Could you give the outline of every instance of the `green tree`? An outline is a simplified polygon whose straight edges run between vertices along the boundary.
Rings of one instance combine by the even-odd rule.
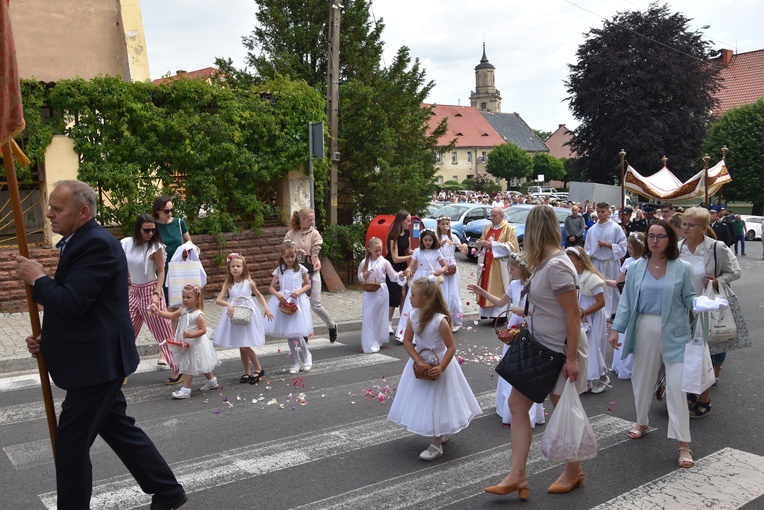
[[[643,174],[649,174],[660,166],[660,157],[668,155],[672,171],[682,180],[698,172],[698,159],[715,102],[713,95],[718,88],[718,68],[708,64],[712,42],[703,39],[701,31],[690,31],[690,20],[679,13],[671,14],[667,7],[652,3],[645,12],[633,11],[620,13],[589,32],[577,52],[578,62],[569,66],[571,72],[566,86],[571,110],[580,123],[573,136],[572,147],[581,157],[581,163],[587,170],[589,180],[613,184],[619,177],[619,150],[625,149],[630,164]]]
[[[514,178],[518,178],[523,179],[531,176],[533,171],[533,159],[525,151],[515,144],[509,143],[505,143],[494,147],[486,157],[486,172],[496,177],[502,178],[508,181]]]
[[[731,200],[753,202],[753,214],[761,215],[764,211],[764,153],[764,99],[760,99],[755,103],[732,109],[727,112],[716,122],[711,127],[704,145],[705,152],[709,154],[719,154],[720,148],[726,144],[729,150],[725,159],[732,181],[723,188],[724,195]]]
[[[327,54],[329,31],[329,9],[333,2],[317,0],[255,0],[258,7],[255,17],[258,23],[250,36],[243,38],[244,47],[249,51],[246,61],[260,79],[267,79],[282,75],[304,80],[319,91],[326,91]],[[384,25],[381,19],[373,25],[370,13],[370,2],[363,0],[343,0],[340,35],[340,83],[351,79],[368,80],[378,67],[382,52],[381,35]]]
[[[533,131],[540,140],[545,141],[552,135],[552,132],[550,131],[539,130],[533,129]]]
[[[562,160],[545,153],[535,153],[532,159],[533,163],[533,175],[544,174],[546,181],[557,180],[564,180],[566,173],[563,162]]]

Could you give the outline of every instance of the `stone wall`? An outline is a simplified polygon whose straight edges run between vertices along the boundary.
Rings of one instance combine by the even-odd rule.
[[[220,248],[212,235],[193,235],[192,240],[201,249],[203,266],[207,274],[207,282],[205,293],[205,298],[215,298],[222,287],[225,278],[226,266],[218,267],[216,259],[224,261],[229,253],[236,252],[245,257],[251,276],[262,293],[267,294],[273,271],[277,266],[279,257],[278,249],[289,227],[283,226],[263,227],[261,235],[249,230],[234,234],[224,234],[225,246]],[[18,253],[17,249],[1,249],[0,254],[0,313],[27,311],[27,307],[24,284],[15,278],[15,258]],[[54,275],[58,262],[58,249],[51,247],[43,247],[30,249],[30,257],[42,263],[49,275]],[[215,253],[220,253],[220,257],[215,257]]]

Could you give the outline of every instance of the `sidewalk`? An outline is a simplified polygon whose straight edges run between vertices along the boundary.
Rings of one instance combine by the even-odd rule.
[[[0,373],[7,373],[32,370],[36,370],[37,366],[36,362],[29,354],[24,340],[31,332],[29,313],[13,313],[11,314],[0,314]],[[362,290],[333,293],[323,291],[321,297],[322,304],[337,324],[340,342],[344,333],[361,330],[362,302]],[[467,284],[476,281],[477,264],[457,259],[458,272],[460,276],[462,303],[465,318],[477,316],[478,308],[475,302],[475,296],[468,293],[466,289]],[[139,353],[142,357],[157,355],[158,351],[157,346],[147,327],[143,326],[136,341]],[[214,299],[206,299],[204,309],[207,326],[215,329],[219,322],[222,308],[216,305]],[[327,335],[327,326],[313,313],[314,329],[317,336]],[[398,316],[397,311],[393,322],[397,324]],[[266,294],[266,301],[270,297]]]

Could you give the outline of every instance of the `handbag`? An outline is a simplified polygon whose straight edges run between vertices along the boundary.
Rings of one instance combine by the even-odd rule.
[[[715,340],[709,342],[710,351],[712,355],[733,350],[750,347],[752,344],[737,296],[732,291],[729,285],[719,282],[719,294],[727,299],[729,306],[728,310],[731,314],[737,330],[737,335],[727,340]],[[716,242],[714,245],[714,274],[718,277],[717,270],[716,247]]]
[[[692,340],[685,345],[682,375],[682,391],[699,395],[714,384],[715,380],[715,376],[708,343],[704,339],[704,334],[707,330],[708,324],[708,318],[701,316],[696,319],[695,330]]]
[[[233,309],[233,313],[230,318],[230,322],[235,325],[245,326],[250,323],[253,311],[250,305],[250,300],[243,297],[237,297],[232,300]]]
[[[456,266],[454,265],[448,265],[443,269],[442,274],[446,276],[451,276],[455,274],[456,272]]]
[[[436,378],[431,376],[429,373],[430,368],[440,363],[440,359],[436,353],[430,349],[425,348],[417,353],[421,355],[424,351],[430,351],[434,357],[435,363],[436,364],[418,365],[415,361],[412,367],[416,378],[424,380],[436,380]]]
[[[311,288],[305,293],[309,298],[311,296],[311,292],[313,287],[313,277],[315,270],[314,266],[312,262],[312,257],[308,254],[303,261],[298,262],[307,269],[309,279]]]
[[[550,420],[546,426],[541,445],[541,451],[545,458],[552,462],[572,462],[592,459],[597,456],[597,441],[590,423],[581,402],[575,384],[568,379]]]
[[[737,328],[734,318],[730,309],[723,309],[714,311],[706,312],[708,321],[708,334],[707,339],[709,343],[714,343],[735,338],[737,335]],[[703,295],[712,299],[719,297],[728,298],[720,293],[715,292],[713,288],[713,283],[709,281],[704,291]]]
[[[377,282],[364,282],[359,285],[362,290],[366,292],[375,292],[381,288],[381,284]]]
[[[201,288],[203,287],[202,276],[204,270],[200,261],[196,260],[188,260],[177,262],[169,262],[168,267],[167,282],[168,280],[169,307],[180,308],[182,305],[182,290],[185,285],[191,284],[195,284]]]
[[[547,348],[536,341],[527,327],[526,317],[529,309],[529,302],[530,284],[529,282],[524,313],[523,324],[519,332],[511,343],[509,348],[495,369],[498,374],[529,399],[537,403],[542,403],[553,388],[558,378],[566,359],[565,353],[557,352]]]

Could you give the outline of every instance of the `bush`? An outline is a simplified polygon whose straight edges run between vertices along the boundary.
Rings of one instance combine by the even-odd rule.
[[[326,227],[322,233],[323,240],[322,255],[328,257],[337,271],[345,273],[344,282],[355,282],[357,268],[366,253],[365,246],[366,224],[358,222],[351,225],[335,225]]]

